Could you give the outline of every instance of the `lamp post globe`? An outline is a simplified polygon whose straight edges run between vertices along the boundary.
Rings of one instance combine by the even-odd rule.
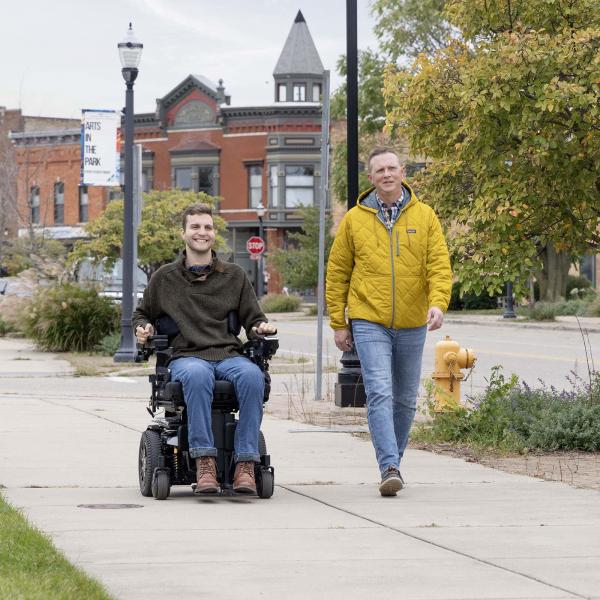
[[[126,99],[124,115],[125,134],[124,141],[124,226],[122,258],[121,344],[114,357],[114,362],[129,362],[135,360],[136,352],[132,322],[132,317],[134,305],[134,273],[137,265],[134,265],[134,217],[133,194],[133,152],[134,130],[134,105],[133,86],[138,74],[138,67],[140,62],[143,46],[136,38],[131,23],[123,41],[118,44],[118,49],[122,67],[122,74],[126,84]]]
[[[258,271],[257,294],[260,299],[264,294],[264,253],[260,255],[258,262]],[[264,206],[260,200],[256,208],[256,211],[259,223],[259,237],[264,241],[264,234],[263,219],[266,211]]]

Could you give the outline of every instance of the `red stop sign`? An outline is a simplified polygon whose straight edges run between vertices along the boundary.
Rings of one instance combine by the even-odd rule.
[[[257,236],[252,236],[247,240],[246,247],[250,254],[259,255],[263,253],[265,249],[265,242],[261,237]]]

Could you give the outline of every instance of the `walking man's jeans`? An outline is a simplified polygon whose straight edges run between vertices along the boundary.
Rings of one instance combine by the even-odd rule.
[[[416,408],[416,401],[420,380],[422,357],[426,333],[426,326],[404,329],[393,329],[365,320],[352,320],[353,339],[360,361],[367,399],[367,410],[369,427],[379,467],[382,473],[390,466],[399,467],[408,439]]]
[[[222,379],[231,382],[234,386],[239,405],[239,421],[236,428],[234,442],[235,450],[234,461],[260,461],[258,438],[263,413],[264,376],[259,367],[245,357],[240,356],[217,361],[209,361],[194,357],[179,358],[170,363],[171,379],[182,383],[188,418],[188,435],[190,456],[194,458],[204,456],[218,456],[213,439],[211,409],[215,379]]]

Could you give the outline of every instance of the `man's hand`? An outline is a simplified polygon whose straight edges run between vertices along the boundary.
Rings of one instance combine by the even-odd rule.
[[[139,343],[143,345],[145,344],[149,336],[154,336],[154,328],[152,324],[149,323],[143,328],[140,326],[137,327],[135,332],[136,338]]]
[[[334,330],[334,339],[336,347],[342,352],[351,350],[353,346],[353,342],[351,333],[349,328]]]
[[[433,306],[429,309],[427,316],[428,331],[433,331],[438,329],[442,326],[443,322],[443,314],[442,310],[437,307]]]
[[[277,333],[277,330],[275,326],[271,324],[265,322],[261,322],[258,326],[253,327],[252,330],[255,334],[260,336],[273,335]]]

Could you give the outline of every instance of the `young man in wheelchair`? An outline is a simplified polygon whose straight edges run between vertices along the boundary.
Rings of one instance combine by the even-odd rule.
[[[239,404],[239,423],[235,430],[234,447],[235,468],[233,490],[239,493],[256,493],[254,464],[260,461],[258,442],[263,409],[264,375],[259,367],[242,354],[241,343],[228,327],[228,314],[235,310],[249,338],[274,334],[277,329],[267,322],[244,270],[237,265],[219,260],[213,250],[215,234],[211,207],[197,203],[184,210],[181,234],[186,248],[177,261],[163,266],[154,273],[132,318],[138,343],[144,344],[154,333],[154,324],[160,316],[168,315],[177,325],[179,333],[172,341],[173,353],[169,365],[172,381],[181,381],[188,415],[189,454],[196,462],[197,484],[194,493],[201,494],[217,493],[220,489],[216,473],[217,450],[214,446],[211,422],[211,407],[215,379],[225,379],[233,384]]]

